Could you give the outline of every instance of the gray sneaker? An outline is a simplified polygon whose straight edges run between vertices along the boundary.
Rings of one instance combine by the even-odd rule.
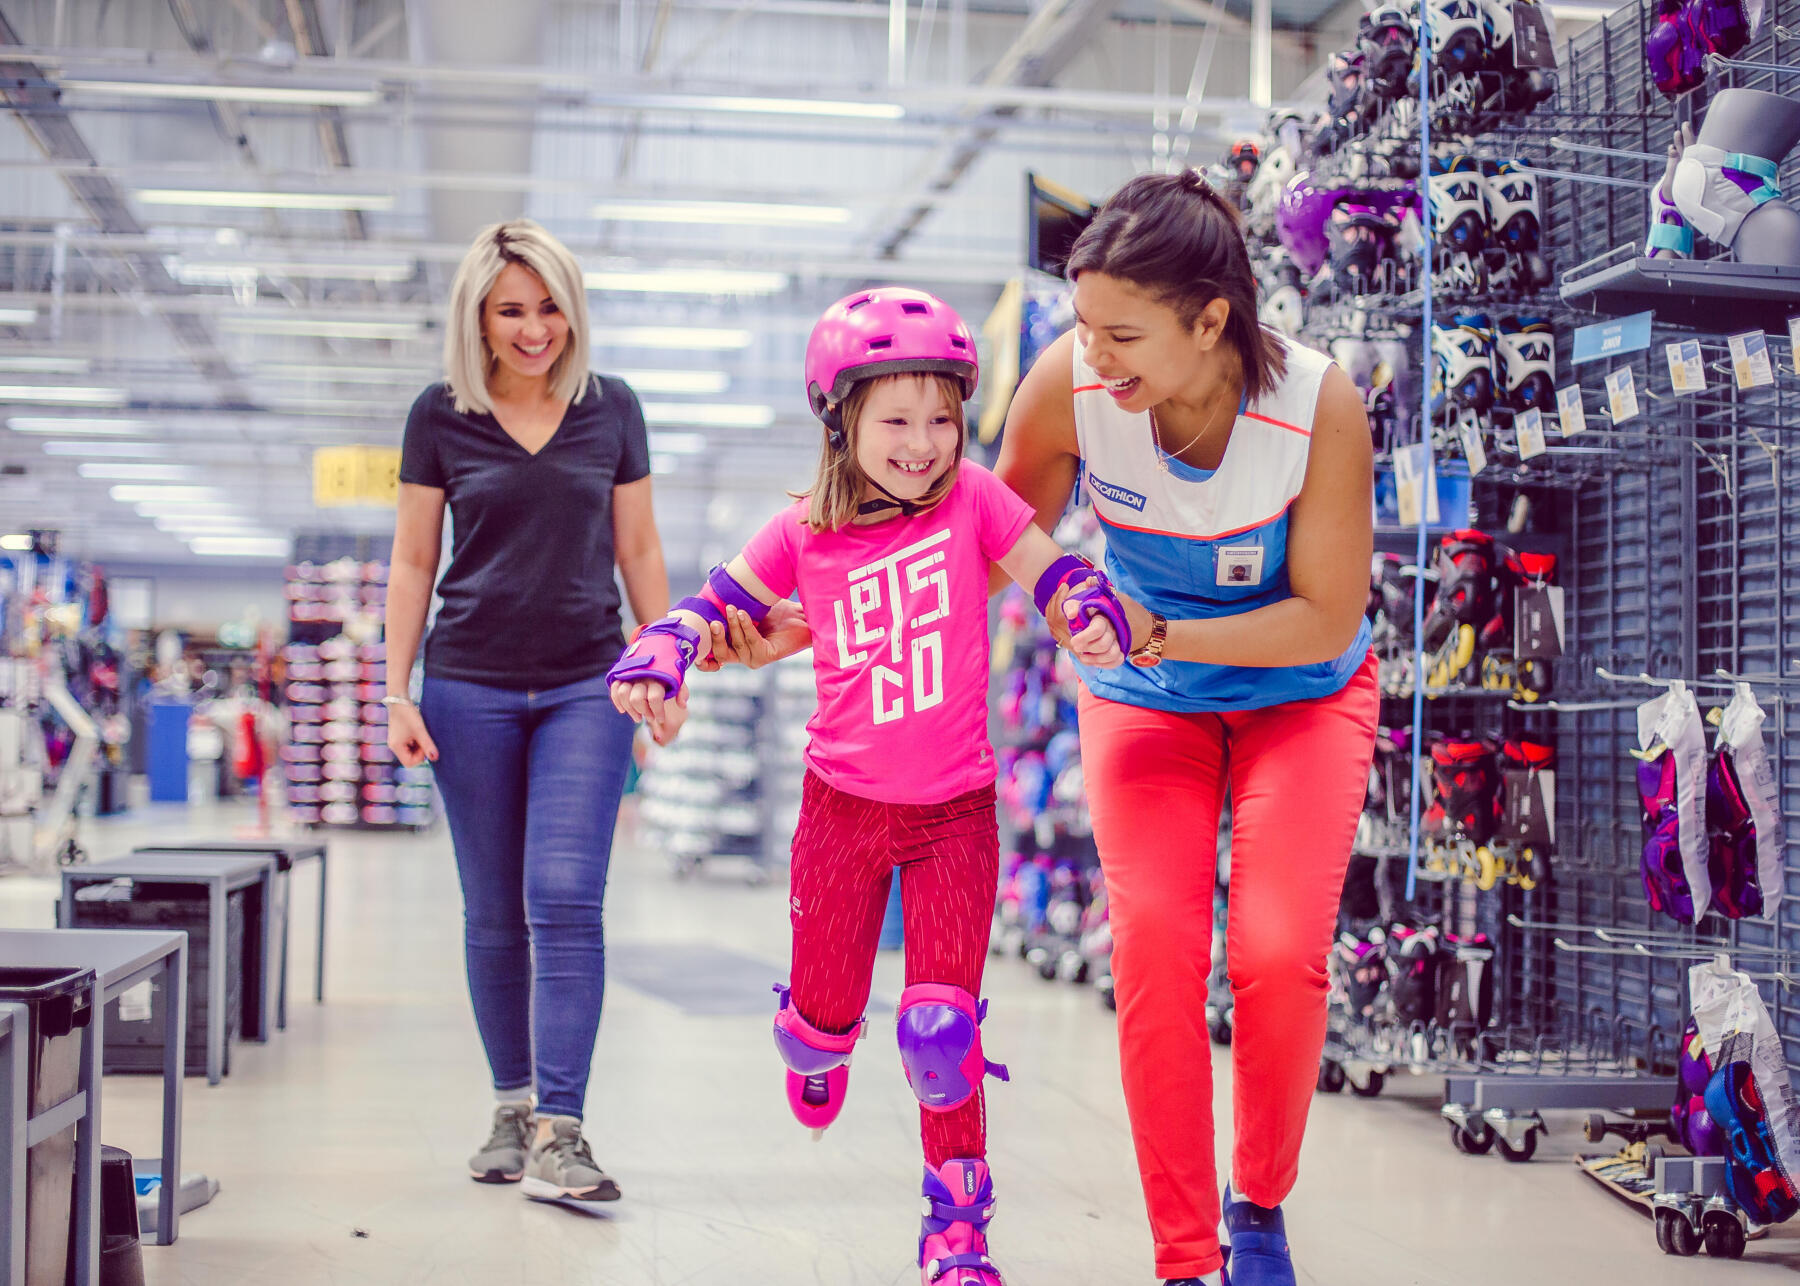
[[[492,1131],[486,1143],[469,1161],[470,1174],[476,1181],[486,1183],[503,1183],[518,1182],[524,1175],[528,1145],[533,1125],[533,1114],[530,1105],[501,1104],[495,1109]]]
[[[522,1190],[526,1197],[548,1201],[606,1202],[618,1200],[621,1194],[616,1184],[598,1166],[581,1132],[581,1120],[568,1116],[546,1116],[540,1118],[526,1164]]]

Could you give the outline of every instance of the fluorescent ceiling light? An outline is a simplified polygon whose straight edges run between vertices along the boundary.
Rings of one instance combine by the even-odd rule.
[[[269,363],[257,365],[256,378],[285,382],[368,383],[381,384],[423,382],[432,379],[436,372],[423,366],[352,366],[318,363]]]
[[[620,370],[611,372],[640,393],[714,395],[724,392],[730,383],[729,375],[722,371]]]
[[[29,552],[32,547],[32,542],[29,534],[19,533],[0,536],[0,550],[19,552]]]
[[[288,260],[276,261],[186,261],[170,256],[166,261],[172,275],[182,284],[231,286],[248,277],[259,276],[371,281],[385,283],[396,283],[411,280],[415,270],[411,262],[368,263]]]
[[[78,466],[77,472],[81,477],[89,479],[124,481],[173,482],[189,479],[195,475],[192,466],[173,464],[89,464],[85,463]]]
[[[14,307],[0,307],[0,325],[17,326],[29,325],[36,321],[38,314],[35,307],[28,308]]]
[[[48,441],[43,444],[44,453],[54,456],[126,458],[131,457],[157,457],[168,455],[168,444],[153,442],[75,441]]]
[[[605,200],[594,204],[591,212],[594,217],[618,221],[732,225],[752,225],[813,227],[845,225],[850,221],[851,211],[846,207],[815,205],[725,201]]]
[[[287,86],[190,85],[168,82],[64,79],[58,83],[62,89],[108,94],[115,96],[290,105],[357,107],[375,105],[382,96],[373,89],[334,89]]]
[[[222,499],[217,488],[205,486],[186,486],[123,484],[111,487],[108,492],[115,501],[130,504],[165,500],[175,502],[206,501]]]
[[[154,519],[154,525],[157,530],[179,534],[271,536],[275,535],[257,520],[234,515],[219,514],[210,516],[170,517]]]
[[[751,332],[744,329],[723,328],[639,326],[607,328],[595,334],[593,342],[596,347],[629,347],[655,349],[696,350],[736,350],[748,347],[752,340]]]
[[[676,456],[663,454],[651,454],[651,472],[655,475],[666,475],[674,472],[679,464]]]
[[[221,500],[209,501],[171,501],[163,500],[140,503],[135,506],[136,513],[145,518],[220,516],[237,517],[237,507],[234,503]]]
[[[652,403],[643,404],[643,412],[647,421],[654,424],[686,425],[707,427],[756,428],[769,427],[775,420],[775,410],[772,406],[716,403]]]
[[[91,361],[85,358],[42,356],[0,356],[0,373],[86,374],[91,368]]]
[[[253,537],[219,536],[215,537],[194,537],[187,542],[193,553],[205,556],[237,556],[287,558],[291,542],[285,537]]]
[[[702,454],[706,448],[708,440],[704,434],[687,432],[652,432],[648,435],[651,452],[673,456]]]
[[[279,209],[338,211],[387,211],[393,208],[396,200],[390,195],[365,193],[279,192],[145,188],[134,190],[135,199],[145,204],[197,207]]]
[[[905,107],[895,103],[723,96],[705,96],[689,95],[672,106],[687,106],[701,110],[714,110],[750,114],[801,115],[891,120],[901,119],[905,114]]]
[[[584,282],[589,290],[611,290],[642,293],[715,294],[770,294],[786,289],[790,280],[788,274],[778,272],[712,268],[671,268],[663,269],[589,271],[584,274]]]
[[[221,322],[223,329],[243,333],[319,336],[344,338],[401,339],[416,338],[422,333],[423,323],[419,321],[356,321],[314,317],[225,317]]]
[[[153,430],[160,426],[155,422],[139,419],[110,419],[83,417],[55,417],[13,416],[7,418],[6,424],[12,431],[31,434],[58,434],[81,433],[109,435],[135,434]]]
[[[0,385],[0,402],[33,403],[90,406],[123,406],[130,396],[125,389],[45,385]]]

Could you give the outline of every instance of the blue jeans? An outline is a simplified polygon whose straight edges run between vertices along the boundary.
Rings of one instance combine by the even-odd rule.
[[[516,690],[427,676],[420,710],[440,754],[434,768],[450,826],[464,898],[466,964],[475,1017],[498,1091],[537,1087],[540,1112],[581,1117],[604,994],[603,902],[613,833],[630,755],[633,721],[613,709],[604,675],[547,690]]]

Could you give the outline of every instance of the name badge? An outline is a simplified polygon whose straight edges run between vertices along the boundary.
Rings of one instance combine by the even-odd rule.
[[[1263,579],[1264,549],[1261,545],[1219,547],[1216,556],[1216,585],[1223,587],[1247,587],[1259,585]]]

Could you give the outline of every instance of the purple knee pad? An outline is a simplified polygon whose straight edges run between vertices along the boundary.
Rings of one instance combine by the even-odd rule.
[[[1684,16],[1682,0],[1659,0],[1657,24],[1647,36],[1644,49],[1650,79],[1662,93],[1671,97],[1693,89],[1703,82],[1706,47],[1690,29]]]
[[[900,998],[897,1020],[897,1038],[905,1076],[921,1104],[929,1110],[947,1113],[963,1105],[974,1093],[984,1073],[1009,1081],[1007,1068],[983,1058],[979,1025],[985,1016],[987,1002],[979,1002],[965,990],[948,984],[920,983],[905,988]]]
[[[841,1108],[848,1071],[847,1065],[856,1043],[863,1034],[865,1022],[860,1019],[848,1033],[826,1033],[808,1023],[794,1004],[787,986],[775,986],[781,1004],[773,1023],[773,1036],[779,1055],[793,1074],[787,1084],[790,1107],[801,1123],[818,1131],[826,1128],[835,1118]]]
[[[1638,784],[1644,812],[1643,823],[1645,835],[1640,867],[1643,886],[1651,907],[1689,925],[1694,921],[1694,897],[1686,875],[1680,844],[1680,826],[1676,800],[1676,765],[1673,753],[1666,751],[1653,760],[1638,763]]]
[[[1695,1156],[1723,1156],[1725,1146],[1725,1134],[1706,1109],[1704,1094],[1713,1070],[1695,1021],[1690,1019],[1684,1032],[1679,1056],[1676,1097],[1671,1107],[1670,1118],[1676,1139]]]
[[[1729,58],[1742,50],[1750,41],[1752,30],[1740,0],[1687,0],[1682,9],[1682,20],[1690,36],[1690,43],[1704,54],[1708,52]]]
[[[1757,879],[1758,845],[1754,819],[1730,754],[1721,752],[1712,759],[1707,779],[1708,862],[1716,908],[1732,920],[1762,914],[1763,898]]]

